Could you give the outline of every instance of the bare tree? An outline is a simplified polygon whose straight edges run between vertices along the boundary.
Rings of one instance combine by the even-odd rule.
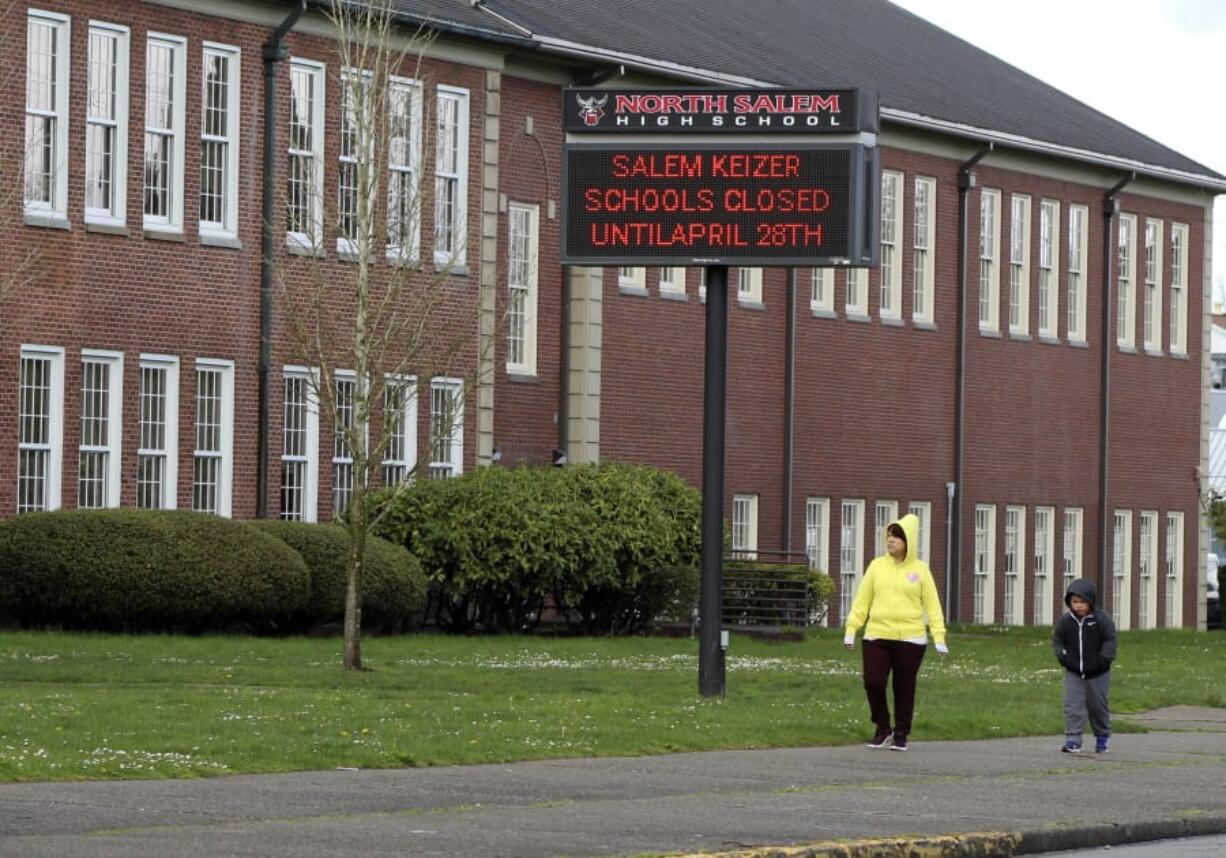
[[[27,120],[26,130],[20,134],[13,133],[12,140],[21,140],[20,157],[0,157],[0,233],[15,236],[20,233],[16,228],[22,221],[27,194],[27,183],[33,180],[28,173],[35,160],[32,156],[41,154]],[[17,292],[36,279],[38,253],[35,247],[24,242],[16,242],[7,249],[3,265],[0,265],[0,306],[6,309],[0,313],[0,324],[14,316],[9,301]],[[25,46],[17,43],[17,39],[25,35],[25,29],[10,25],[4,28],[5,37],[0,42],[0,47],[8,57],[25,56]],[[0,73],[0,88],[12,93],[21,81],[18,75],[25,72],[25,67],[10,61]],[[14,22],[23,19],[17,2],[8,2],[0,14],[5,21]]]

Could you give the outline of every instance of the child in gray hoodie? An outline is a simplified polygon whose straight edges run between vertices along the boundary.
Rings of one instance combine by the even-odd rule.
[[[1095,736],[1095,751],[1102,754],[1108,750],[1110,737],[1110,718],[1108,702],[1112,662],[1116,656],[1118,644],[1115,623],[1109,615],[1096,607],[1096,587],[1089,579],[1075,579],[1068,587],[1064,600],[1069,610],[1056,622],[1052,638],[1056,658],[1064,668],[1064,696],[1065,742],[1061,749],[1065,753],[1079,753],[1082,745],[1082,734],[1088,719]]]

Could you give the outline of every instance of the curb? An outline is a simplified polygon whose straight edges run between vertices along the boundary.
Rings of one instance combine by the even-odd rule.
[[[1226,833],[1226,814],[1220,815],[1202,815],[1179,818],[1013,832],[974,832],[965,834],[876,838],[817,842],[805,845],[765,847],[673,855],[673,858],[822,858],[981,858],[1032,854]]]

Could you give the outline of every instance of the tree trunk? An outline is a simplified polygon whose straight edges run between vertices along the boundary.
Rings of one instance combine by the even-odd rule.
[[[364,669],[361,654],[361,630],[362,574],[364,570],[364,561],[367,518],[365,491],[355,491],[350,505],[347,525],[350,537],[347,561],[347,580],[343,639],[344,643],[343,660],[343,669],[359,671]]]

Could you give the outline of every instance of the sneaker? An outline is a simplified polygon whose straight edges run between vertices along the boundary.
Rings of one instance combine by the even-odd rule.
[[[1095,740],[1095,753],[1099,754],[1109,752],[1110,735],[1096,735]]]
[[[890,747],[893,737],[892,731],[878,729],[870,741],[867,745],[870,748],[881,749]]]
[[[1067,740],[1060,750],[1065,753],[1076,754],[1081,752],[1081,745],[1079,742],[1072,740]]]
[[[895,734],[892,745],[890,749],[896,751],[908,751],[908,740],[905,734]]]

